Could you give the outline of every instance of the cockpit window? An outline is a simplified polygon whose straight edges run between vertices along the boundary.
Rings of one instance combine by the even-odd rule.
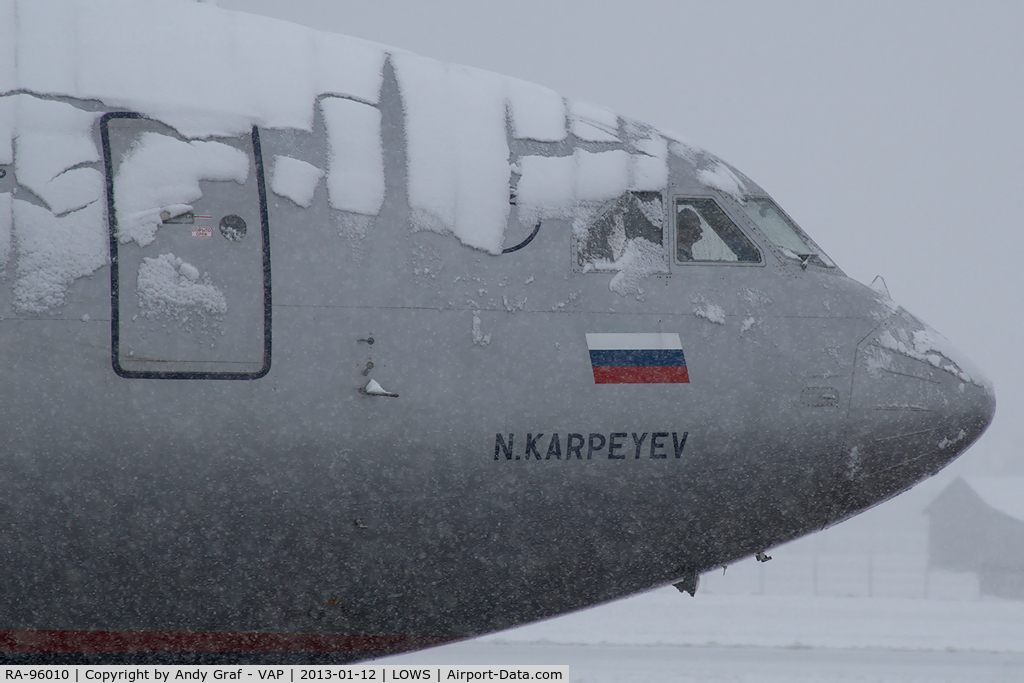
[[[800,261],[804,265],[811,263],[825,267],[834,268],[835,264],[780,210],[770,198],[747,198],[741,205],[744,211],[750,219],[768,239],[780,248],[787,257]]]
[[[676,261],[681,263],[692,262],[724,262],[757,263],[761,261],[760,253],[713,199],[707,198],[676,199],[675,209],[676,235]]]
[[[602,270],[617,263],[632,251],[640,249],[653,252],[663,249],[663,206],[661,194],[656,192],[628,192],[617,199],[609,206],[587,227],[585,235],[580,239],[577,255],[577,265],[584,270]]]

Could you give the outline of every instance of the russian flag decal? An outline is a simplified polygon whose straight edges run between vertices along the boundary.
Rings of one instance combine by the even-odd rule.
[[[596,384],[613,383],[689,383],[688,373],[679,335],[675,333],[587,333],[586,338]]]

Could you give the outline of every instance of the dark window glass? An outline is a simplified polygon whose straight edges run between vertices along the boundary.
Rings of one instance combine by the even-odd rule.
[[[760,254],[756,248],[729,218],[713,199],[707,198],[677,199],[675,208],[676,222],[676,261],[681,262],[734,262],[757,263],[761,261]]]
[[[589,267],[599,268],[618,262],[631,248],[635,249],[646,243],[646,249],[663,246],[663,204],[661,194],[656,192],[629,192],[617,199],[608,207],[588,226],[585,234],[580,238],[577,260],[579,266],[585,269]]]

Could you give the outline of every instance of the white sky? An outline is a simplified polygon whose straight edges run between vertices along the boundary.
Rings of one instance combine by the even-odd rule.
[[[1024,192],[1024,2],[905,2],[862,0],[856,3],[646,0],[516,0],[219,0],[220,7],[251,11],[412,50],[426,56],[487,69],[542,84],[568,96],[594,102],[681,135],[731,162],[765,188],[850,276],[866,283],[881,273],[894,299],[949,338],[995,381],[999,408],[990,432],[952,468],[960,471],[1024,473],[1024,419],[1024,364],[1018,345],[1024,329]]]

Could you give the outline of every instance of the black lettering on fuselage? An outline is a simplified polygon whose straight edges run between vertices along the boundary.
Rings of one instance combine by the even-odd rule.
[[[582,434],[570,433],[567,438],[566,457],[567,459],[571,459],[573,453],[575,453],[577,459],[582,459],[581,451],[584,444],[585,440]]]
[[[617,442],[620,439],[624,439],[629,435],[626,433],[613,433],[609,435],[608,446],[608,459],[624,459],[626,454],[617,454],[616,451],[623,449],[626,444]]]
[[[525,459],[529,460],[532,453],[536,460],[541,460],[541,457],[536,448],[537,442],[543,435],[543,433],[539,433],[535,438],[532,433],[528,433],[526,441],[525,453],[524,454]]]
[[[640,459],[641,449],[643,444],[647,436],[647,432],[643,432],[638,440],[636,433],[632,433],[632,437],[635,445],[635,459]]]
[[[551,459],[553,454],[558,460],[562,460],[562,454],[560,442],[560,438],[558,433],[554,433],[550,440],[545,459]]]
[[[494,460],[499,460],[499,453],[503,452],[506,460],[511,460],[514,440],[514,434],[509,434],[507,446],[504,440],[503,435],[499,433],[500,434],[496,434],[494,454]]]
[[[664,447],[660,440],[669,436],[669,433],[657,432],[651,434],[650,458],[657,459],[663,459],[667,458],[667,453],[658,452],[658,450]]]
[[[676,458],[680,458],[683,450],[685,446],[688,432],[684,432],[682,435],[681,441],[678,437],[676,432],[672,432],[674,452]]]
[[[674,459],[681,459],[690,433],[685,432],[614,432],[606,434],[593,432],[586,435],[579,433],[567,433],[564,452],[560,433],[551,433],[545,452],[542,439],[547,434],[528,432],[524,446],[519,455],[515,451],[514,433],[495,433],[493,460],[534,460],[538,461],[556,459],[572,460],[574,455],[576,460],[583,460],[583,450],[586,445],[586,459],[590,460],[606,451],[607,459],[622,460],[627,458],[628,441],[626,436],[631,436],[634,449],[634,459],[639,459],[649,439],[648,455],[652,459],[668,459],[669,455],[667,440],[671,436]]]

